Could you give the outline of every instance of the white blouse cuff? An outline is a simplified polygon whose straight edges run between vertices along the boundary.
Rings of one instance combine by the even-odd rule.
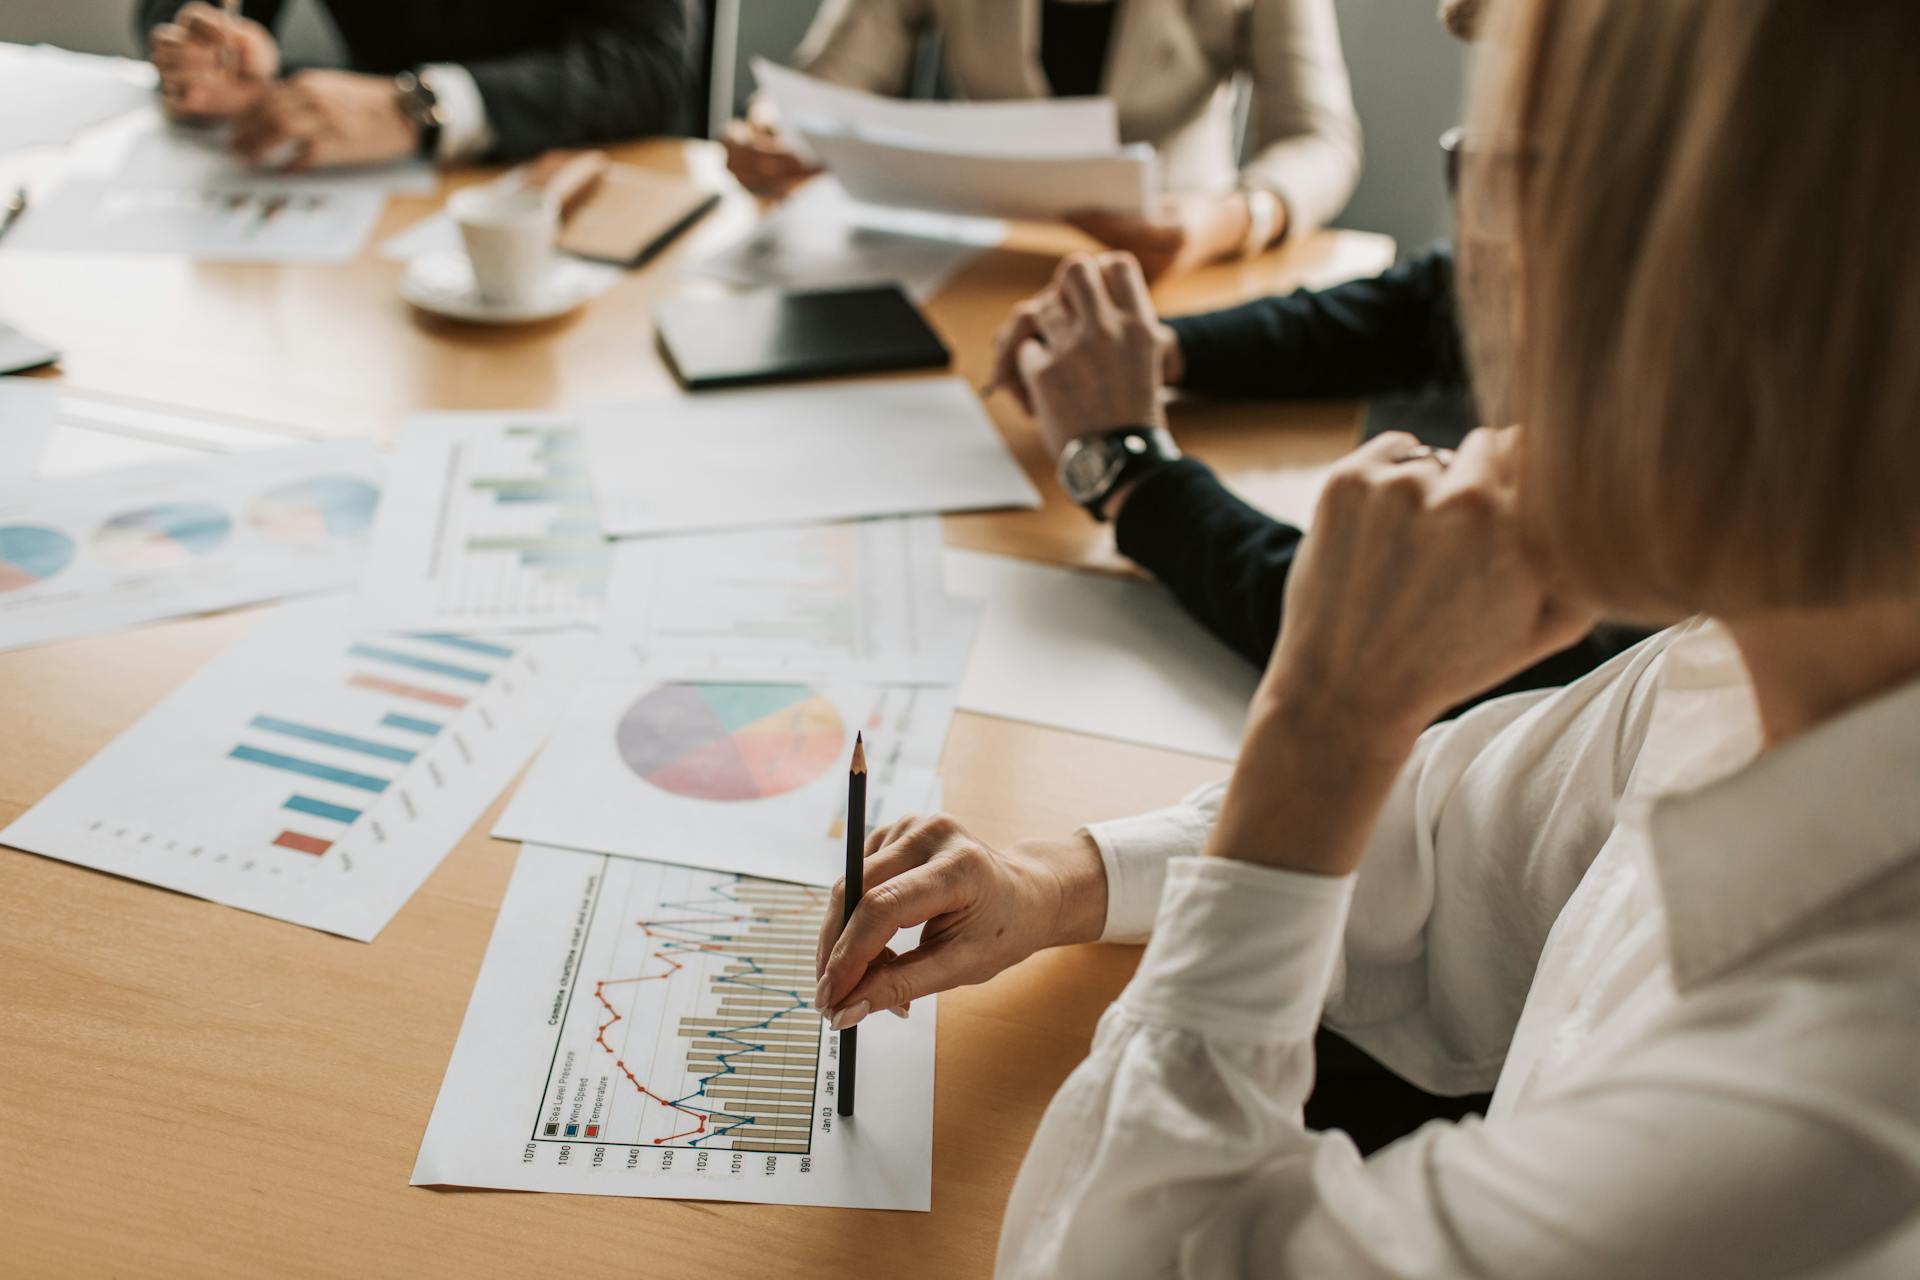
[[[1272,1044],[1310,1040],[1318,1025],[1341,946],[1355,879],[1280,870],[1220,858],[1179,858],[1169,862],[1159,914],[1140,968],[1118,1002],[1127,1015],[1144,1024],[1187,1031],[1206,1037]]]
[[[1089,825],[1086,829],[1098,847],[1106,874],[1107,912],[1102,942],[1139,942],[1147,938],[1160,905],[1167,864],[1173,858],[1197,854],[1203,849],[1210,829],[1207,817],[1190,805],[1182,804],[1141,815]]]

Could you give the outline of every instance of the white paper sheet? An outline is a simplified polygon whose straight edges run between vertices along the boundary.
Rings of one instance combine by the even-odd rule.
[[[311,170],[295,173],[264,172],[250,168],[231,153],[227,145],[228,129],[171,124],[157,118],[151,127],[133,135],[121,157],[116,184],[131,188],[164,188],[263,189],[274,192],[299,190],[333,192],[367,190],[383,193],[430,195],[437,189],[438,177],[432,166],[418,159],[377,166]]]
[[[808,145],[853,198],[875,204],[961,215],[1045,221],[1088,210],[1140,216],[1149,211],[1157,189],[1157,161],[1151,148],[1140,143],[1113,151],[1041,156],[999,155],[968,151],[943,151],[885,136],[805,130]]]
[[[334,597],[281,607],[177,689],[0,835],[9,845],[366,942],[379,932],[511,779],[553,722],[589,639],[581,635],[535,637],[506,646],[451,636],[359,642],[349,627],[349,601]]]
[[[334,443],[143,466],[49,480],[0,496],[0,651],[142,622],[349,586],[360,570],[385,468],[378,452],[366,444]]]
[[[777,105],[783,141],[807,155],[807,128],[836,132],[876,131],[907,141],[934,145],[943,149],[1003,155],[1052,156],[1109,151],[1119,147],[1117,109],[1113,99],[1100,97],[979,102],[941,102],[898,99],[840,86],[757,57],[752,64],[758,86]]]
[[[571,416],[554,414],[446,413],[411,417],[399,435],[362,585],[359,616],[370,629],[512,631],[590,623],[599,618],[613,548],[603,537],[587,475],[584,446]]]
[[[374,188],[300,188],[259,183],[230,188],[128,187],[109,180],[70,178],[47,198],[35,202],[0,243],[0,251],[177,254],[204,261],[332,264],[353,260],[381,213],[386,193]]]
[[[19,148],[65,143],[85,129],[152,103],[154,96],[155,75],[147,64],[126,59],[79,54],[52,47],[0,43],[0,153]]]
[[[59,358],[60,352],[51,346],[5,323],[0,321],[0,375],[24,372],[52,363]]]
[[[238,421],[72,392],[57,385],[52,432],[39,459],[37,477],[51,479],[155,462],[173,462],[223,454],[285,448],[301,442],[301,436],[292,436]]]
[[[1005,444],[971,388],[956,377],[726,391],[597,406],[581,413],[602,523],[615,536],[704,531],[927,512],[1039,506],[1039,495]]]
[[[19,487],[36,474],[48,441],[54,432],[57,397],[52,385],[20,380],[0,380],[0,495]]]
[[[820,175],[774,209],[742,238],[687,262],[686,271],[749,287],[820,288],[893,281],[917,300],[924,301],[985,248],[1000,244],[1008,229],[1002,220],[950,216],[870,205],[854,201],[830,175]]]
[[[861,1027],[855,1115],[836,1115],[839,1040],[812,1010],[812,943],[826,894],[767,881],[530,845],[520,854],[414,1169],[412,1183],[592,1194],[916,1210],[930,1209],[936,999],[915,1001],[910,1019],[870,1018]]]
[[[762,684],[653,684],[595,674],[581,685],[559,726],[494,828],[496,836],[817,885],[830,884],[843,870],[847,766],[856,731],[864,732],[870,765],[869,804],[874,825],[925,810],[937,787],[935,772],[953,712],[952,690],[926,687],[844,687]]]
[[[1046,566],[984,553],[948,551],[948,589],[987,601],[986,616],[959,692],[959,706],[969,711],[1220,759],[1235,758],[1259,672],[1189,618],[1169,594],[1154,584]]]
[[[632,540],[617,543],[602,635],[611,658],[660,680],[713,680],[848,684],[957,684],[965,664],[967,631],[945,595],[941,529],[938,517],[924,516]]]

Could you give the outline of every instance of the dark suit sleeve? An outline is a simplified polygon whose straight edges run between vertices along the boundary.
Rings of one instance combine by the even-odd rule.
[[[1226,310],[1167,320],[1179,339],[1185,367],[1181,388],[1211,395],[1270,398],[1355,398],[1414,391],[1434,386],[1464,387],[1466,376],[1456,320],[1452,250],[1444,244],[1401,263],[1384,274],[1322,290],[1299,290],[1288,296],[1261,299]]]
[[[188,0],[137,0],[133,10],[139,48],[147,49],[149,34],[154,26],[171,21]],[[285,6],[284,0],[242,0],[241,10],[243,15],[260,23],[271,30],[276,29]],[[218,0],[210,0],[218,7]]]
[[[465,63],[480,92],[496,142],[492,159],[519,160],[557,146],[581,145],[669,133],[685,127],[686,109],[695,81],[687,0],[585,0],[559,10],[557,39],[549,45]]]
[[[1184,458],[1142,480],[1122,506],[1115,525],[1119,551],[1153,574],[1197,621],[1254,665],[1265,668],[1279,633],[1287,579],[1303,544],[1303,531],[1274,519],[1237,498],[1198,459]],[[1648,632],[1603,625],[1581,640],[1447,713],[1449,717],[1493,696],[1570,683],[1642,639]]]

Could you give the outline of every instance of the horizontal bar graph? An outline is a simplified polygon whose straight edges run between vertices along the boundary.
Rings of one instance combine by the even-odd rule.
[[[256,715],[250,722],[251,727],[274,733],[402,764],[412,763],[417,752],[374,741],[264,715]]]
[[[511,659],[516,650],[497,643],[460,635],[440,633],[418,635],[420,640],[501,660]]]
[[[317,856],[325,854],[331,846],[331,842],[291,831],[282,831],[273,841],[274,845]]]
[[[439,733],[444,726],[440,723],[397,713],[386,713],[379,723],[384,727],[398,729],[411,733],[427,735],[431,736]]]
[[[348,683],[352,687],[388,694],[451,709],[461,709],[467,705],[468,699],[433,689],[360,673],[349,678]]]
[[[345,806],[300,795],[295,795],[287,798],[282,807],[287,810],[319,817],[346,824],[351,824],[360,818],[362,811]]]
[[[348,649],[351,656],[382,662],[444,677],[483,685],[492,678],[492,673],[486,670],[439,661],[401,650],[364,643],[355,643]]]
[[[359,773],[341,768],[244,745],[233,747],[229,754],[231,758],[283,770],[377,794],[384,791],[390,783],[387,779]]]

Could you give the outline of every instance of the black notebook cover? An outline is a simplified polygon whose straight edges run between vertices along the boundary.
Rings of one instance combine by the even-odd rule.
[[[951,360],[948,349],[897,285],[800,292],[769,291],[731,297],[670,299],[658,305],[655,315],[660,344],[678,379],[690,390],[900,370],[946,368]]]

